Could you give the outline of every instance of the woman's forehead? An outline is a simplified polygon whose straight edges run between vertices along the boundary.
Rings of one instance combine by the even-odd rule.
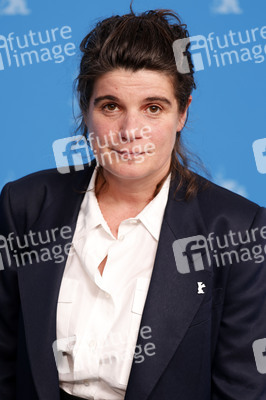
[[[114,93],[121,95],[132,92],[141,96],[145,93],[150,93],[158,95],[163,95],[174,96],[174,86],[171,78],[163,72],[144,69],[135,71],[118,68],[99,76],[94,85],[94,95],[106,95],[105,91],[110,90]]]

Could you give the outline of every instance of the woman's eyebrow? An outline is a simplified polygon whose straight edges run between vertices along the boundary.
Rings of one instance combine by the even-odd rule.
[[[116,102],[120,100],[116,97],[111,95],[103,95],[105,96],[100,96],[96,98],[95,97],[94,104],[95,105],[96,105],[100,102],[104,100],[107,100],[116,101]]]
[[[165,97],[151,96],[153,97],[148,97],[143,100],[145,102],[150,102],[159,101],[164,103],[170,106],[173,104]],[[118,98],[112,95],[103,95],[105,96],[100,96],[94,99],[94,105],[96,105],[100,102],[104,100],[108,100],[118,102],[119,100]]]
[[[173,104],[165,97],[161,97],[155,96],[153,97],[148,97],[144,99],[145,103],[146,101],[151,102],[159,101],[165,103],[170,106]]]

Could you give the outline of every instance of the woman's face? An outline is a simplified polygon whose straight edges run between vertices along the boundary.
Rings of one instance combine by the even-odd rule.
[[[89,134],[90,142],[98,162],[103,167],[105,172],[121,179],[138,179],[149,178],[162,179],[168,171],[170,165],[172,152],[176,137],[176,132],[182,129],[186,116],[186,111],[180,115],[171,78],[162,73],[145,69],[134,72],[123,69],[116,69],[105,74],[96,80],[87,113],[84,115]]]

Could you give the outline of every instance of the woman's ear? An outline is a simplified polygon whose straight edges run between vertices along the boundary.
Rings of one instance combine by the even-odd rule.
[[[190,94],[187,105],[184,111],[184,112],[179,115],[179,119],[177,127],[177,131],[180,132],[183,128],[185,124],[187,116],[187,112],[190,105],[192,101],[192,97]]]

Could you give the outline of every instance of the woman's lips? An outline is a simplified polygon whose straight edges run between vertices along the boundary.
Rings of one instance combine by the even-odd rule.
[[[137,155],[144,154],[144,152],[136,152],[128,150],[123,150],[111,149],[122,155],[134,155],[132,156]]]

